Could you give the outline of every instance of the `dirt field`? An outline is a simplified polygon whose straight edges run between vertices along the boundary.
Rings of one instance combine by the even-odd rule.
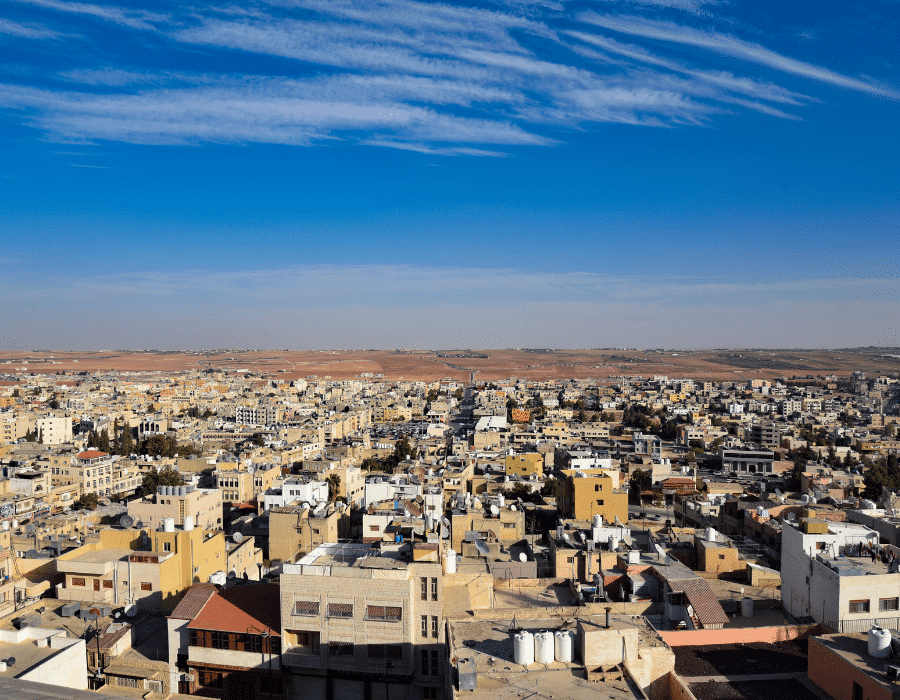
[[[467,381],[474,371],[476,382],[516,377],[531,379],[604,378],[623,375],[650,377],[654,375],[717,381],[833,374],[844,377],[856,369],[875,375],[900,373],[900,351],[883,349],[850,351],[744,350],[665,352],[603,350],[480,350],[486,357],[438,357],[435,351],[400,352],[388,351],[218,351],[209,353],[108,351],[92,352],[0,352],[0,374],[17,372],[54,373],[58,371],[153,371],[172,372],[213,368],[228,370],[244,369],[269,376],[290,379],[313,376],[343,379],[358,377],[361,373],[383,374],[385,378],[433,380],[448,377],[458,381]]]
[[[764,673],[784,673],[805,672],[807,668],[807,639],[769,644],[757,643],[734,645],[712,645],[700,647],[675,647],[676,660],[675,669],[678,674],[685,677],[710,676],[718,675],[725,676],[754,675]]]

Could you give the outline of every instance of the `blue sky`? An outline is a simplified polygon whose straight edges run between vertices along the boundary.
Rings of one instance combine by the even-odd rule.
[[[92,348],[203,347],[798,347],[898,345],[897,254],[900,189],[897,129],[900,119],[900,1],[813,3],[572,0],[490,0],[450,3],[397,0],[277,0],[210,5],[183,3],[104,4],[63,0],[0,0],[0,222],[6,243],[0,251],[0,324],[16,347]]]

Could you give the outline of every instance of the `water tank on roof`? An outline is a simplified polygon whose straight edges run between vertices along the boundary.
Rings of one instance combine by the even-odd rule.
[[[868,654],[874,658],[885,659],[890,657],[891,649],[891,633],[878,627],[874,627],[868,631]]]
[[[556,632],[554,636],[555,642],[555,657],[558,662],[569,663],[573,661],[573,633],[568,630],[561,630]]]
[[[809,503],[809,497],[807,494],[803,494],[801,497],[801,503],[805,503],[803,504]]]
[[[539,632],[534,635],[534,659],[536,663],[548,664],[554,661],[555,651],[554,644],[555,646],[554,636],[553,632]]]
[[[165,518],[163,521],[163,531],[169,533],[175,532],[175,522],[174,518]]]
[[[452,549],[447,552],[444,558],[444,574],[455,574],[457,570],[457,553]]]
[[[603,523],[603,519],[601,515],[595,514],[592,519],[592,528],[598,528],[602,527]]]
[[[535,648],[534,635],[527,631],[522,631],[514,635],[514,660],[516,664],[527,666],[533,664],[535,660]]]
[[[754,600],[749,597],[743,597],[740,604],[741,616],[747,618],[752,618],[754,614]]]
[[[184,531],[192,531],[195,525],[193,516],[185,516],[183,522],[183,527]]]

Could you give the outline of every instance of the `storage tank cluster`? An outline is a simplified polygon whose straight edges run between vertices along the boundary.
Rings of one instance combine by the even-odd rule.
[[[534,663],[547,664],[557,661],[570,664],[574,658],[574,636],[572,632],[567,630],[538,632],[534,633],[523,630],[513,636],[514,660],[518,665],[528,666]]]
[[[172,486],[160,485],[157,490],[158,495],[171,496],[186,496],[192,489],[192,487],[184,486]]]

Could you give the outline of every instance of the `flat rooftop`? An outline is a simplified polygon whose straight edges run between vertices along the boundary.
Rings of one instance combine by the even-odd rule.
[[[448,620],[451,658],[474,661],[476,677],[476,690],[461,692],[454,689],[456,696],[468,700],[496,700],[497,694],[514,698],[540,697],[547,698],[570,698],[574,700],[636,700],[644,697],[633,682],[625,678],[616,681],[594,682],[586,680],[584,667],[577,654],[577,638],[573,639],[575,661],[571,663],[555,661],[548,664],[533,664],[527,668],[515,663],[513,654],[512,619],[507,620]],[[605,617],[601,615],[576,618],[547,617],[516,619],[516,627],[532,632],[567,629],[577,634],[577,620],[604,626]],[[622,617],[614,616],[614,623],[638,628],[640,645],[661,643],[651,625],[643,618]]]
[[[127,548],[108,548],[98,550],[85,552],[67,561],[71,562],[94,563],[102,563],[110,561],[118,561],[132,554],[134,550]]]
[[[851,664],[856,668],[868,674],[873,681],[886,691],[888,696],[900,699],[900,687],[885,680],[884,668],[886,664],[896,664],[890,659],[877,659],[868,655],[868,638],[866,633],[848,633],[844,634],[823,635],[813,638],[810,643],[819,643]]]

